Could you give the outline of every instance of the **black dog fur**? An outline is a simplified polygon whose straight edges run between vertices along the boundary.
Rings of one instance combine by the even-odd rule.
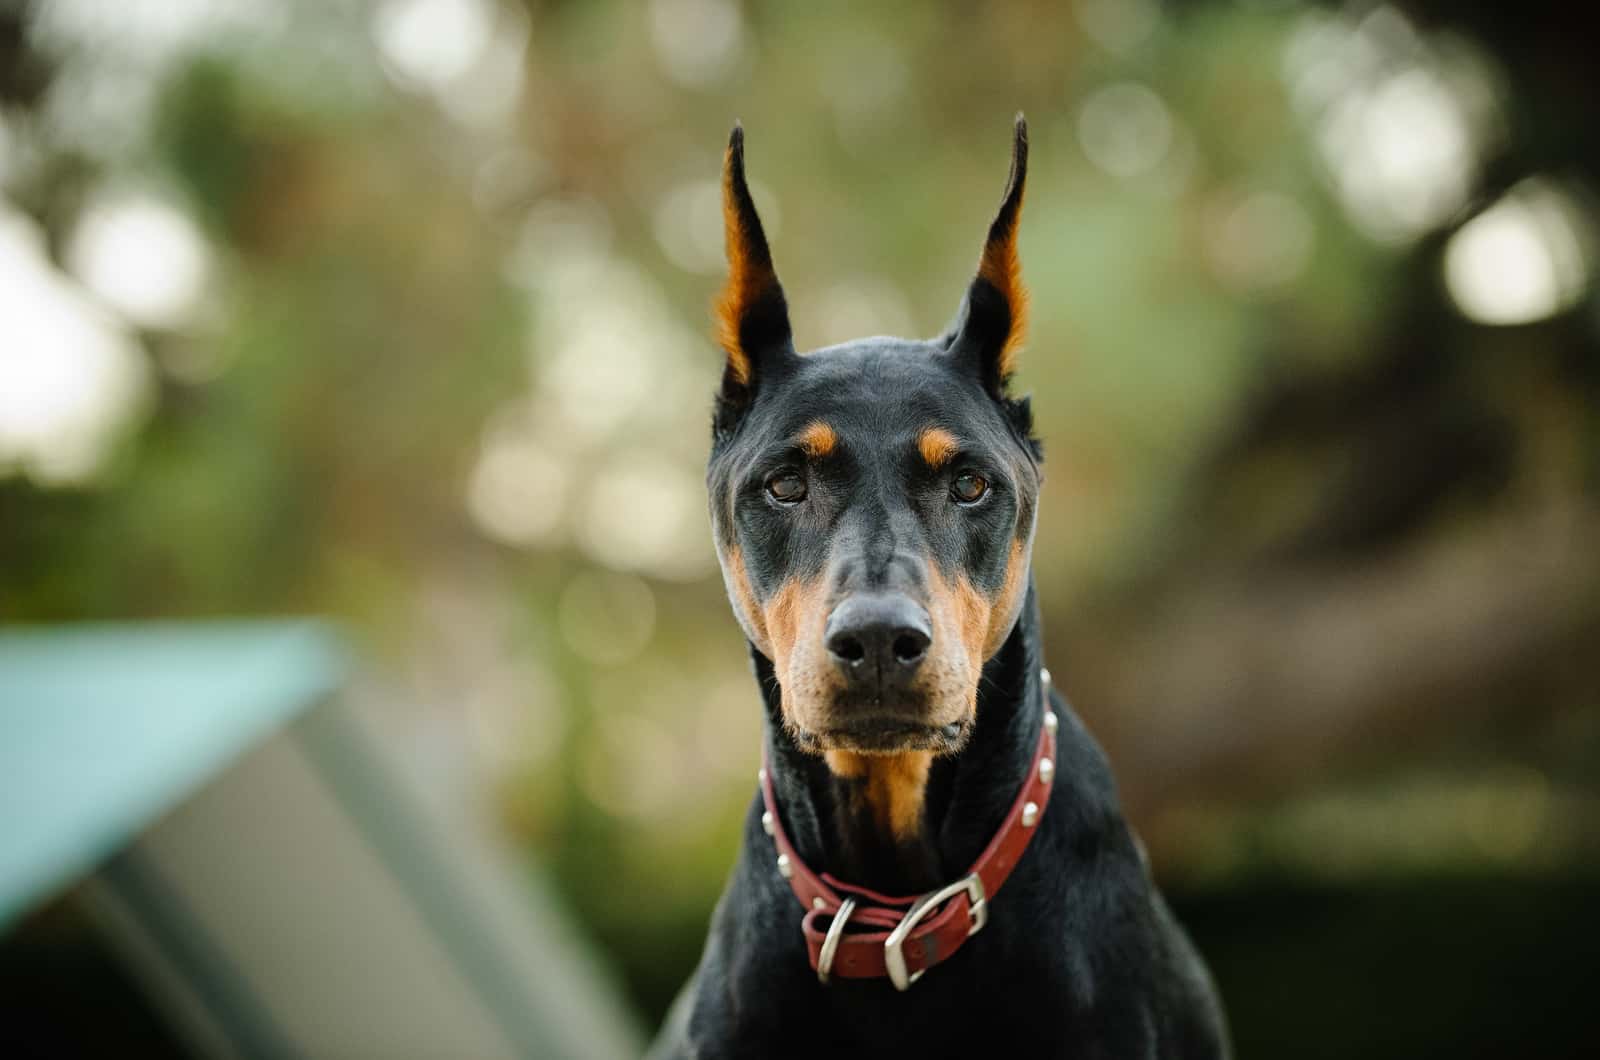
[[[838,980],[822,986],[809,964],[801,931],[802,908],[775,865],[758,794],[747,813],[739,862],[716,910],[701,963],[670,1014],[652,1057],[939,1057],[1214,1058],[1230,1055],[1221,1008],[1208,973],[1153,885],[1137,843],[1122,817],[1104,754],[1058,694],[1050,693],[1059,724],[1056,778],[1038,832],[1010,879],[991,902],[987,928],[902,994],[886,980]],[[833,598],[878,576],[926,592],[918,562],[958,572],[987,598],[999,593],[1011,542],[1031,543],[1040,454],[1025,405],[1005,395],[1009,348],[1022,308],[997,274],[984,265],[950,334],[929,342],[873,338],[800,356],[793,351],[781,292],[743,182],[742,138],[737,131],[730,149],[730,255],[748,287],[733,309],[729,372],[719,398],[709,482],[724,564],[735,546],[736,613],[794,578],[816,578]],[[932,760],[916,835],[887,837],[861,814],[849,783],[832,772],[809,735],[787,715],[774,661],[752,638],[751,654],[766,713],[766,747],[784,827],[802,858],[813,868],[886,893],[918,893],[960,878],[998,829],[1024,779],[1039,737],[1042,658],[1040,620],[1030,573],[1010,631],[983,664],[974,710],[957,746]],[[820,417],[836,430],[842,453],[804,468],[814,508],[798,513],[760,493],[770,467],[785,460],[784,440]],[[930,422],[961,437],[960,467],[977,467],[993,485],[987,506],[952,506],[946,495],[948,473],[915,464],[915,438]],[[995,225],[1015,226],[1028,145],[1019,117],[1012,184]]]

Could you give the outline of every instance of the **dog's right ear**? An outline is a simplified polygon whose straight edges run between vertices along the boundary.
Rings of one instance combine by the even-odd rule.
[[[732,430],[762,384],[788,368],[796,359],[784,293],[776,275],[766,238],[745,177],[742,126],[734,125],[725,155],[722,186],[726,249],[729,268],[727,282],[716,303],[717,336],[727,358],[715,415],[714,432],[719,440]]]

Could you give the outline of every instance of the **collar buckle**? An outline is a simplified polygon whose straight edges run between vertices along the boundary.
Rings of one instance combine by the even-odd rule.
[[[820,983],[825,986],[828,984],[833,962],[838,945],[848,921],[856,908],[857,902],[854,897],[846,897],[838,911],[834,914],[817,961],[816,970]]]
[[[988,919],[987,900],[983,883],[975,871],[964,878],[937,890],[925,893],[915,901],[885,941],[885,963],[889,977],[898,991],[905,991],[925,973],[926,967],[910,974],[902,945],[920,921],[947,901],[963,892],[967,893],[969,904],[968,938],[982,930]]]

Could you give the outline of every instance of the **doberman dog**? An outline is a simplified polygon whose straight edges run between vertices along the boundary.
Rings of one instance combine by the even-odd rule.
[[[742,129],[736,125],[725,155],[723,190],[729,277],[716,311],[727,360],[715,406],[707,482],[716,544],[734,612],[747,638],[766,713],[764,763],[733,878],[717,907],[700,966],[672,1009],[653,1057],[947,1057],[1206,1058],[1229,1056],[1224,1019],[1208,973],[1152,883],[1141,848],[1122,819],[1106,758],[1042,670],[1040,621],[1030,569],[1042,460],[1028,401],[1008,392],[1027,316],[1016,242],[1029,152],[1025,121],[1017,116],[1009,182],[959,313],[944,335],[928,342],[876,336],[798,355],[766,238],[745,178]]]

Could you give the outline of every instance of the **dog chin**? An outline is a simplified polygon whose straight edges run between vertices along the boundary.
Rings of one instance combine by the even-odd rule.
[[[888,755],[909,752],[930,752],[941,755],[954,754],[964,746],[970,732],[970,723],[962,721],[942,725],[900,717],[864,716],[825,728],[791,730],[801,749],[818,755],[831,750],[871,755]]]

